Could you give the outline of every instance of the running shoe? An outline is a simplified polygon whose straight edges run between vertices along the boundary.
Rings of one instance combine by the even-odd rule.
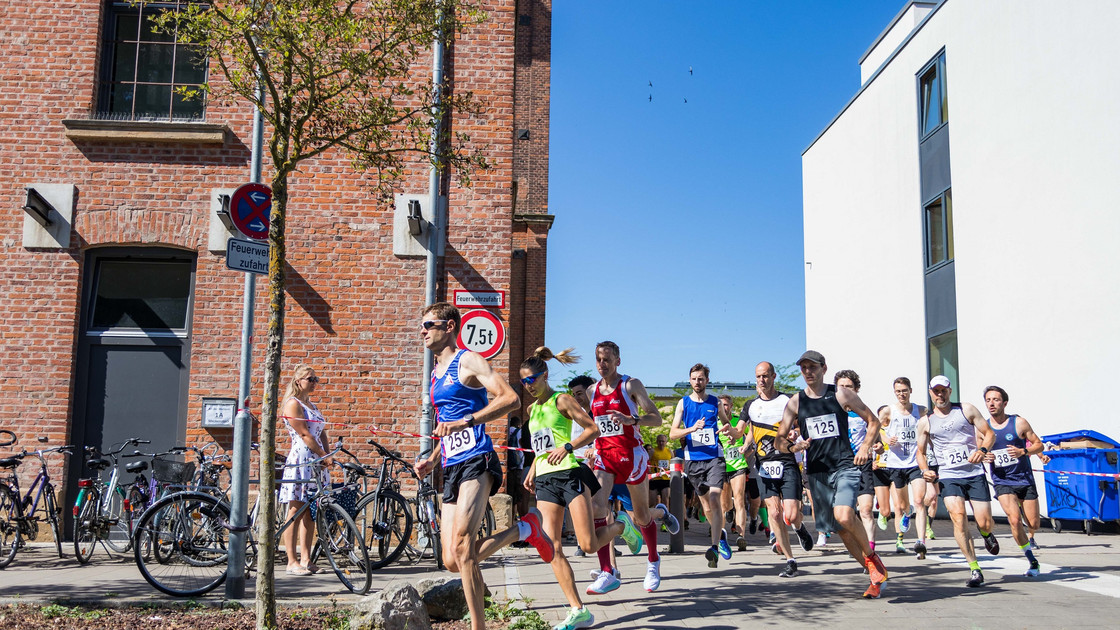
[[[739,536],[736,541],[736,545],[739,551],[746,551],[747,545],[747,541],[743,536]]]
[[[909,530],[913,514],[912,512],[903,515],[900,522],[900,527],[901,531],[905,533]]]
[[[776,542],[775,542],[770,545],[771,550],[776,554],[779,555],[783,555],[783,551],[781,549],[780,545]]]
[[[1029,569],[1023,574],[1027,577],[1038,577],[1040,574],[1040,564],[1036,561],[1030,563]]]
[[[880,530],[886,530],[888,521],[887,516],[880,512],[876,520],[876,524]]]
[[[730,559],[732,555],[732,551],[726,540],[726,533],[721,532],[721,536],[718,545],[718,551],[720,556],[724,559]]]
[[[594,617],[586,607],[578,609],[570,609],[568,614],[564,621],[557,625],[553,626],[553,630],[574,630],[580,628],[587,628],[592,626],[594,622]]]
[[[936,539],[934,532],[931,525],[927,523],[926,532],[926,538],[930,540]]]
[[[881,584],[871,582],[868,588],[863,594],[863,598],[870,599],[876,599],[880,598],[881,594]]]
[[[594,569],[589,572],[592,580],[596,580],[602,572],[598,569]],[[620,580],[621,578],[621,573],[617,567],[612,567],[610,572],[616,578]]]
[[[662,509],[663,513],[663,517],[659,521],[663,528],[665,528],[670,534],[675,535],[680,531],[680,525],[676,517],[672,515],[667,507],[663,504],[659,503],[656,507]]]
[[[624,524],[622,536],[632,554],[637,555],[641,551],[643,544],[643,539],[641,533],[637,528],[628,513],[620,510],[617,520]]]
[[[824,532],[819,532],[818,537],[816,541],[816,547],[823,547],[827,545],[827,541],[828,535]]]
[[[787,560],[786,564],[782,571],[779,573],[779,577],[788,578],[796,577],[799,573],[796,562],[795,560]]]
[[[998,555],[1000,551],[1000,547],[998,542],[994,535],[990,533],[983,537],[986,550],[992,555]]]
[[[901,533],[896,540],[896,554],[903,554],[907,553],[905,545],[904,540]]]
[[[600,595],[618,589],[620,585],[620,580],[611,573],[605,572],[600,572],[594,582],[587,587],[586,593],[590,595]]]
[[[777,538],[775,533],[771,532],[767,532],[768,538],[768,545],[774,546],[777,542]]]
[[[1032,536],[1029,540],[1030,549],[1033,550],[1039,550],[1040,546],[1038,545],[1033,537]]]
[[[749,532],[752,536],[757,532],[758,528],[758,518],[751,518],[749,525]]]
[[[926,546],[920,541],[915,544],[914,549],[917,559],[922,560],[926,559],[927,550]]]
[[[544,562],[549,563],[552,561],[554,553],[552,541],[543,530],[541,525],[542,519],[541,513],[534,507],[523,517],[520,520],[528,525],[531,529],[529,536],[523,541],[532,545],[537,551]]]
[[[887,581],[888,577],[887,571],[881,559],[878,554],[871,554],[865,558],[865,565],[867,566],[871,581],[874,583],[881,583]]]
[[[586,556],[586,554],[583,550],[582,548],[577,545],[577,546],[573,554],[574,557],[582,557]]]
[[[713,545],[705,552],[705,558],[708,562],[708,568],[717,568],[719,555],[717,547]]]
[[[970,579],[966,582],[966,586],[972,588],[981,587],[984,583],[984,579],[981,570],[972,570],[971,573]]]
[[[811,551],[813,548],[813,540],[803,523],[800,528],[796,532],[804,551]]]
[[[659,588],[661,581],[659,568],[660,564],[660,560],[647,562],[647,572],[643,584],[644,587],[647,592],[654,592]]]
[[[699,523],[703,523],[707,522],[707,520],[704,514],[701,513],[697,515],[697,519]]]

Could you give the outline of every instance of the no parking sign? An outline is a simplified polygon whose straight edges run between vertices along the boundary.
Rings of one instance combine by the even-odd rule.
[[[506,330],[504,325],[496,315],[486,310],[479,309],[470,311],[461,316],[461,327],[457,340],[459,346],[478,353],[485,358],[489,359],[498,354],[504,346],[506,338]]]

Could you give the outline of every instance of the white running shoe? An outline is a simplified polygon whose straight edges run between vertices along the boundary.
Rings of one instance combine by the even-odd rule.
[[[827,542],[827,535],[823,532],[819,532],[818,537],[815,544],[816,547],[822,547],[826,546]]]
[[[621,584],[619,579],[615,577],[612,573],[601,572],[593,583],[586,588],[586,593],[590,595],[601,595],[617,589]]]
[[[601,570],[597,569],[594,569],[589,572],[590,576],[593,580],[597,579],[601,573]],[[614,576],[620,580],[621,578],[621,573],[617,567],[612,567],[611,571]]]
[[[659,569],[660,565],[660,560],[647,562],[647,572],[643,584],[644,587],[647,592],[655,592],[659,587],[661,581]]]

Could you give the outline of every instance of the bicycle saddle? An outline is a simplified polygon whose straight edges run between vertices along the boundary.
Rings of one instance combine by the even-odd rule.
[[[128,464],[126,467],[126,471],[132,473],[137,473],[146,470],[148,467],[148,463],[145,461],[138,461]]]
[[[87,462],[88,467],[92,470],[98,471],[103,470],[110,467],[112,463],[108,460],[103,458],[97,458],[99,459],[94,459]]]
[[[0,468],[14,468],[18,466],[21,462],[21,460],[17,458],[2,458],[0,461]]]

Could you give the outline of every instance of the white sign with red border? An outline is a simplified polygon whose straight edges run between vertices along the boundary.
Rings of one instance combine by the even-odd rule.
[[[484,291],[454,290],[454,306],[459,307],[505,308],[505,291]]]
[[[485,358],[490,359],[499,353],[504,346],[506,339],[506,330],[504,325],[497,316],[489,311],[478,309],[462,314],[461,319],[461,327],[457,340],[460,347],[476,352]]]

